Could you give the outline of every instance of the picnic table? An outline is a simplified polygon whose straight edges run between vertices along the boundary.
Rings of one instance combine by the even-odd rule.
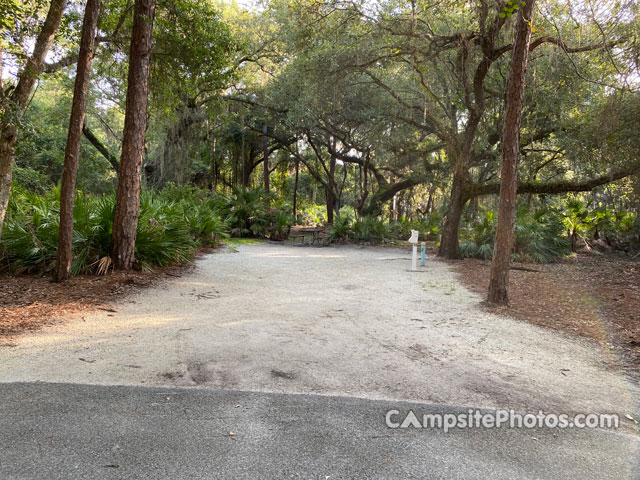
[[[298,245],[302,246],[307,245],[312,246],[314,245],[319,246],[325,244],[324,239],[321,235],[325,231],[325,227],[314,227],[310,228],[305,228],[295,231],[290,237],[292,245]]]

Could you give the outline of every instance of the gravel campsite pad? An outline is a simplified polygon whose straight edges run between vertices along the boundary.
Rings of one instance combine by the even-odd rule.
[[[637,389],[620,374],[617,359],[611,352],[586,339],[578,339],[485,311],[480,307],[480,297],[461,286],[449,265],[430,259],[422,272],[409,272],[410,256],[404,249],[346,247],[307,248],[265,243],[231,248],[203,257],[194,268],[114,304],[113,311],[99,310],[21,337],[14,348],[0,348],[0,380],[61,382],[113,385],[204,387],[288,393],[308,393],[482,407],[565,412],[616,412],[623,416],[633,412]]]

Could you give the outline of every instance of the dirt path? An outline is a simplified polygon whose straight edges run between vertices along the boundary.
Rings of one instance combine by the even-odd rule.
[[[558,412],[612,412],[635,415],[638,390],[620,374],[616,357],[585,339],[575,339],[515,320],[484,312],[479,306],[480,297],[459,285],[449,265],[431,260],[425,272],[409,273],[409,254],[399,250],[348,247],[304,248],[262,243],[201,258],[196,269],[117,304],[115,313],[102,311],[22,337],[15,348],[0,348],[0,382],[33,381],[160,386],[199,386],[258,391],[329,394],[367,398],[405,400],[452,405]]]

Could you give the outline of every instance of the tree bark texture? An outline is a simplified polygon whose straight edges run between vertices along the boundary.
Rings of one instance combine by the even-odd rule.
[[[43,26],[35,41],[33,52],[27,61],[18,78],[18,82],[10,97],[5,99],[8,109],[2,117],[8,119],[0,122],[0,239],[9,199],[12,181],[12,176],[15,159],[15,145],[18,133],[17,126],[28,104],[31,93],[38,77],[43,71],[46,57],[50,49],[59,28],[67,2],[66,0],[52,0]]]
[[[335,179],[336,157],[335,153],[336,145],[336,139],[333,137],[332,143],[332,147],[330,154],[329,176],[327,184],[328,184],[326,191],[327,219],[327,225],[333,225],[334,221],[335,199],[336,184]]]
[[[438,253],[438,256],[450,259],[455,259],[459,258],[459,227],[463,212],[464,207],[467,201],[465,194],[465,185],[468,172],[468,168],[466,162],[456,162],[458,167],[454,173],[450,197],[446,215],[442,226],[441,241]]]
[[[115,267],[119,269],[131,269],[135,261],[135,244],[140,202],[141,175],[147,118],[147,108],[149,88],[149,76],[151,56],[153,22],[155,14],[156,0],[135,0],[134,15],[129,61],[128,83],[122,149],[112,237],[112,257]]]
[[[508,305],[508,289],[511,251],[513,247],[516,209],[518,176],[518,163],[520,152],[520,127],[525,89],[528,56],[531,37],[534,0],[526,0],[524,6],[519,9],[515,27],[515,37],[508,81],[501,149],[502,162],[501,169],[501,183],[497,226],[488,295],[488,302],[503,305]]]
[[[269,194],[270,192],[270,181],[269,158],[268,139],[267,135],[268,131],[268,127],[266,123],[263,126],[262,144],[263,154],[263,173],[264,183],[265,197],[265,201],[268,207],[270,206]]]
[[[299,181],[299,161],[296,157],[295,164],[295,179],[294,183],[293,202],[293,216],[295,224],[297,224],[297,201]]]
[[[86,5],[82,29],[77,69],[67,142],[65,151],[64,164],[61,186],[59,235],[56,267],[54,273],[55,280],[59,282],[67,280],[71,274],[73,231],[74,224],[73,220],[74,200],[77,173],[87,99],[98,19],[101,6],[101,0],[88,0]]]

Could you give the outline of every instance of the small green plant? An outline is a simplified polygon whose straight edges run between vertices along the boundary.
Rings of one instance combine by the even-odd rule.
[[[294,222],[293,216],[289,213],[289,208],[286,204],[281,208],[268,208],[264,190],[258,186],[257,188],[235,188],[231,195],[226,201],[222,210],[226,212],[228,216],[226,222],[233,237],[251,237],[268,238],[272,240],[283,240],[288,237],[289,231]]]
[[[372,216],[365,216],[358,219],[353,223],[350,236],[352,240],[359,242],[372,243],[383,243],[391,239],[390,231],[388,225],[380,218]]]
[[[537,263],[549,263],[554,262],[570,253],[570,246],[567,240],[563,235],[563,225],[561,217],[555,209],[543,208],[532,211],[525,207],[518,209],[516,218],[515,239],[515,253],[523,260],[530,260]]]
[[[348,215],[339,215],[334,220],[334,224],[328,228],[328,235],[331,242],[347,241],[351,232],[351,228],[352,218]]]
[[[267,230],[267,234],[270,240],[282,241],[288,238],[291,227],[294,222],[293,216],[284,210],[275,210],[270,213],[270,223]]]

